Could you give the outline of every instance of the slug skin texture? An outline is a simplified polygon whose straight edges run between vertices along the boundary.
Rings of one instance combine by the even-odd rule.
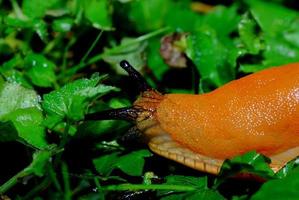
[[[299,64],[292,64],[282,67],[274,67],[245,77],[231,82],[210,93],[202,95],[170,94],[165,95],[164,99],[157,108],[157,118],[163,130],[171,135],[174,140],[196,152],[209,156],[224,159],[253,150],[268,156],[279,153],[296,146],[299,146]]]

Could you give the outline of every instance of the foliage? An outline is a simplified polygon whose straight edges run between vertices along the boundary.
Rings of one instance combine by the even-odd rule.
[[[124,72],[117,64],[123,59],[127,59],[142,73],[150,84],[167,92],[182,91],[186,93],[200,92],[205,92],[220,86],[245,74],[251,73],[273,66],[299,61],[299,9],[295,0],[243,0],[221,5],[216,3],[221,1],[206,1],[210,6],[203,5],[197,1],[185,0],[180,1],[172,0],[86,0],[16,0],[6,1],[0,0],[0,144],[0,156],[4,166],[0,173],[0,199],[4,194],[13,199],[91,199],[147,198],[168,200],[175,199],[258,199],[275,198],[299,199],[299,194],[297,190],[299,174],[296,160],[289,163],[276,174],[269,167],[269,159],[255,152],[249,152],[226,161],[218,177],[195,171],[152,154],[149,150],[138,147],[129,147],[121,142],[120,138],[129,128],[130,124],[114,120],[84,121],[85,114],[116,108],[129,106],[136,97],[135,85],[129,81]],[[189,67],[178,69],[166,64],[159,52],[162,38],[173,33],[181,35],[180,40],[174,42],[175,47],[194,64],[194,70]],[[264,183],[244,184],[233,178],[241,172],[253,174],[269,181]],[[200,80],[192,80],[190,74],[200,74]],[[231,181],[236,182],[238,186],[228,191]],[[16,156],[7,160],[3,160],[11,153]]]

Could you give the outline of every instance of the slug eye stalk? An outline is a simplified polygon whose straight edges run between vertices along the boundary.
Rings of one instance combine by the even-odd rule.
[[[137,86],[140,92],[144,92],[152,89],[148,84],[144,78],[134,67],[130,65],[128,61],[124,60],[123,59],[120,63],[120,65],[128,74],[135,82],[136,80]]]
[[[129,107],[127,108],[123,108],[108,110],[90,114],[87,114],[85,117],[86,120],[104,120],[115,119],[119,120],[136,121],[138,117],[138,115],[144,110],[141,108],[133,107]],[[135,70],[133,66],[129,64],[129,62],[125,60],[120,61],[120,65],[137,84],[138,89],[141,93],[152,90],[152,89],[148,84],[142,75],[136,70]]]

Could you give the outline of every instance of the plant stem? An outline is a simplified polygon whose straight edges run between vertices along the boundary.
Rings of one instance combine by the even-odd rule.
[[[28,171],[27,168],[24,168],[24,169],[15,175],[7,181],[2,185],[0,187],[0,195],[4,194],[7,191],[12,187],[18,183],[20,179],[21,179],[31,174],[32,173]]]
[[[104,31],[102,29],[90,47],[86,53],[81,60],[80,63],[84,63],[87,58],[98,42],[102,35]]]
[[[68,141],[69,132],[70,126],[70,120],[67,119],[66,121],[66,125],[62,135],[62,138],[58,146],[60,147],[58,148],[64,148],[64,147]],[[54,168],[58,166],[61,163],[62,155],[61,153],[57,155],[53,163]]]
[[[43,54],[47,54],[51,52],[56,45],[62,41],[60,40],[64,37],[63,36],[60,32],[52,41],[48,42],[46,46],[43,50]]]
[[[103,187],[101,188],[104,190],[114,191],[117,190],[166,190],[185,191],[192,191],[196,190],[196,188],[191,186],[179,185],[172,185],[162,184],[164,185],[156,184],[149,185],[139,184],[122,184],[118,185],[111,185]]]
[[[61,71],[65,71],[67,67],[67,58],[69,49],[74,45],[77,40],[77,37],[71,37],[71,38],[66,46],[64,50],[62,63],[62,67]]]
[[[72,194],[71,190],[69,177],[68,168],[66,164],[66,163],[63,162],[61,167],[62,174],[64,185],[64,199],[67,200],[71,200],[72,198]]]
[[[149,33],[136,38],[125,43],[108,50],[107,50],[105,54],[109,54],[117,53],[124,49],[125,49],[129,46],[136,44],[149,39],[160,34],[169,30],[171,29],[169,27],[165,27]]]
[[[33,195],[34,196],[41,191],[48,187],[51,183],[50,179],[47,176],[42,182],[35,187],[23,197],[21,198],[24,200],[29,200],[33,199]]]
[[[96,186],[98,190],[99,195],[100,195],[99,199],[102,200],[106,199],[105,198],[104,192],[102,188],[98,179],[96,178],[94,178],[94,181]]]
[[[65,128],[62,135],[62,138],[59,145],[60,148],[63,148],[66,144],[68,140],[70,125],[71,127],[70,123],[70,119],[69,121],[67,118]]]
[[[56,187],[57,191],[61,191],[60,192],[62,191],[61,186],[57,178],[56,172],[54,171],[53,166],[49,166],[49,177],[50,177],[52,181],[54,186]]]

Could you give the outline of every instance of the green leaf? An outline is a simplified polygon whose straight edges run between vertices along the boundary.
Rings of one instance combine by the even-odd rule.
[[[187,46],[186,53],[189,58],[193,61],[202,77],[213,83],[217,86],[220,86],[229,81],[235,78],[236,59],[238,56],[238,52],[236,48],[233,44],[225,43],[227,44],[222,43],[217,36],[217,32],[213,29],[209,28],[206,28],[201,31],[191,34],[187,38]]]
[[[60,122],[64,121],[64,118],[68,118],[70,120],[75,120],[75,121],[83,119],[85,113],[89,102],[90,101],[112,91],[118,91],[115,87],[99,84],[100,81],[103,80],[104,76],[99,76],[98,74],[94,74],[90,79],[80,79],[68,84],[57,90],[51,92],[43,96],[42,106],[47,114],[47,120],[45,123],[50,127]]]
[[[298,21],[299,13],[292,10],[274,3],[269,2],[252,0],[253,1],[246,1],[249,5],[251,9],[251,13],[263,31],[264,47],[263,46],[264,51],[262,53],[263,59],[257,62],[247,64],[242,62],[240,70],[244,72],[255,72],[259,70],[274,66],[284,65],[285,64],[298,61],[299,53],[299,49],[297,43],[296,37],[299,36],[299,28],[298,30],[299,23]],[[267,9],[263,8],[267,7]]]
[[[205,16],[204,17],[202,22],[202,26],[208,26],[214,29],[217,33],[219,37],[225,37],[229,35],[232,32],[237,29],[238,24],[240,20],[240,17],[237,12],[238,7],[234,4],[230,7],[218,6],[215,8]]]
[[[110,99],[110,101],[108,103],[109,107],[114,108],[118,108],[127,107],[131,105],[130,101],[128,99],[124,98],[121,98],[117,97],[119,98],[114,98]]]
[[[41,124],[43,120],[42,112],[41,112],[39,103],[40,97],[32,90],[26,89],[19,85],[11,83],[5,83],[0,94],[0,120],[5,121],[3,122],[11,121],[18,133],[18,136],[23,139],[28,143],[38,148],[44,148],[47,144],[45,137],[45,132],[44,128]],[[14,134],[13,132],[10,134]]]
[[[148,157],[152,155],[148,150],[138,150],[140,151],[135,151],[125,155],[121,156],[117,152],[94,159],[93,162],[97,171],[105,176],[109,176],[113,169],[118,168],[124,172],[125,173],[132,176],[141,176],[142,174],[144,163],[144,157]]]
[[[256,63],[252,64],[247,64],[245,63],[240,65],[240,70],[247,73],[260,71],[261,70],[274,66],[279,66],[290,63],[297,62],[299,57],[299,48],[296,47],[288,42],[283,38],[280,37],[274,38],[267,37],[265,41],[265,51],[263,52],[264,60],[261,62]],[[299,31],[298,29],[298,33],[299,35]]]
[[[39,0],[24,0],[22,4],[22,6],[24,14],[31,18],[40,18],[44,16],[45,14],[48,2],[47,1]]]
[[[156,0],[151,0],[145,1],[140,0],[136,1],[133,1],[130,3],[129,20],[134,23],[135,26],[138,32],[147,32],[159,29],[159,28],[163,27],[165,21],[164,19],[166,15],[170,10],[169,9],[171,5],[172,1],[170,0],[162,0],[164,1]]]
[[[41,177],[42,176],[44,175],[45,171],[45,169],[50,160],[51,154],[51,152],[47,150],[44,150],[36,152],[33,155],[33,161],[27,169],[29,170],[36,175]]]
[[[15,83],[20,84],[25,87],[28,88],[32,88],[31,84],[29,82],[20,71],[19,71],[14,68],[19,68],[23,67],[24,63],[23,58],[18,54],[13,57],[13,58],[2,64],[2,65],[0,68],[0,72],[5,78],[7,82],[11,83]]]
[[[47,25],[44,21],[40,20],[33,20],[33,28],[34,30],[43,42],[47,43],[48,41],[48,34]]]
[[[271,36],[271,37],[279,35],[281,32],[289,28],[290,25],[299,15],[295,10],[292,10],[275,3],[257,0],[247,0],[246,3],[249,4],[251,12],[258,23],[267,36]]]
[[[15,140],[19,138],[18,135],[18,133],[14,125],[11,121],[7,121],[9,122],[0,122],[0,142],[14,141]]]
[[[203,18],[203,16],[196,13],[191,10],[190,7],[191,2],[189,0],[185,1],[175,1],[177,2],[172,1],[171,4],[169,4],[167,8],[168,12],[166,12],[164,21],[165,25],[172,27],[173,32],[174,31],[183,32],[190,32],[195,30],[201,25]],[[193,22],[191,23],[185,23],[187,22]]]
[[[257,72],[266,68],[263,64],[240,64],[240,71],[244,72],[245,73],[252,73]]]
[[[17,130],[19,134],[19,137],[23,138],[26,142],[36,147],[41,148],[45,147],[47,144],[45,137],[45,128],[41,125],[43,121],[43,117],[41,112],[39,109],[35,108],[28,108],[24,109],[20,109],[16,110],[8,115],[6,115],[6,118],[12,121]]]
[[[99,158],[93,160],[93,163],[97,171],[104,176],[109,176],[114,168],[115,168],[115,164],[117,161],[118,157],[118,153],[116,152],[113,153],[99,157]]]
[[[160,51],[160,38],[154,38],[149,41],[148,50],[148,65],[157,79],[160,80],[162,80],[164,74],[169,68],[164,62],[162,58],[158,52]]]
[[[286,199],[294,199],[294,200],[299,198],[298,187],[299,189],[299,168],[297,167],[290,173],[284,178],[275,180],[271,180],[263,184],[259,191],[254,194],[251,199],[252,200],[260,200],[269,199],[273,200]]]
[[[0,69],[1,72],[4,72],[12,69],[23,64],[23,60],[19,54],[16,54],[14,57],[7,61],[3,63],[1,68]]]
[[[291,24],[287,30],[283,31],[283,36],[284,40],[290,44],[295,46],[295,47],[299,48],[299,39],[298,41],[299,35],[299,20],[294,20]]]
[[[69,32],[71,29],[74,23],[73,19],[71,18],[60,18],[62,19],[57,19],[53,21],[52,27],[54,31],[59,32]]]
[[[5,24],[10,28],[14,28],[12,30],[14,31],[20,29],[30,29],[37,33],[37,34],[43,42],[47,42],[48,40],[48,36],[47,25],[43,20],[39,19],[20,19],[9,16],[7,16],[4,20]]]
[[[32,21],[30,20],[25,20],[16,18],[11,16],[8,16],[4,18],[4,24],[8,26],[8,27],[19,28],[29,28],[33,26]]]
[[[123,38],[121,41],[120,45],[109,49],[105,49],[103,57],[104,60],[112,65],[115,70],[116,71],[120,74],[127,74],[123,69],[119,67],[119,65],[120,61],[124,60],[124,59],[131,63],[131,65],[135,67],[138,71],[139,70],[145,65],[144,53],[147,46],[147,42],[143,41],[144,42],[139,42],[134,38]]]
[[[60,3],[61,0],[45,0],[47,1],[41,0],[25,0],[23,1],[22,2],[22,9],[25,15],[30,18],[41,18],[45,16],[47,9]]]
[[[254,151],[251,151],[239,156],[237,156],[229,160],[226,160],[223,164],[219,175],[223,177],[229,177],[237,174],[241,172],[244,173],[250,173],[258,175],[262,177],[267,177],[265,178],[273,177],[274,173],[270,166],[269,167],[270,159],[266,157],[261,154],[259,154]]]
[[[89,135],[98,136],[102,135],[106,133],[110,133],[111,131],[115,132],[119,132],[125,128],[128,127],[128,122],[116,120],[100,120],[98,121],[87,121],[81,124],[78,128],[78,134],[84,137],[85,136]]]
[[[291,173],[293,169],[298,167],[299,163],[298,160],[299,162],[299,158],[297,158],[289,162],[283,167],[275,174],[275,177],[279,178],[283,178],[285,177],[290,173]]]
[[[6,70],[8,71],[3,72],[3,74],[5,77],[6,81],[10,83],[19,84],[24,87],[27,88],[32,89],[32,85],[31,85],[30,81],[27,80],[26,77],[24,77],[22,73],[19,71],[12,69],[10,70]]]
[[[29,173],[33,173],[35,175],[40,177],[44,175],[46,171],[46,169],[49,164],[51,160],[51,157],[57,150],[55,145],[48,145],[47,147],[42,150],[36,151],[33,155],[33,160],[29,166],[23,170]]]
[[[25,68],[28,70],[26,74],[28,75],[33,84],[34,84],[40,87],[52,87],[56,80],[55,71],[55,64],[42,55],[38,54],[35,54],[31,53],[25,57]]]
[[[140,151],[135,151],[126,155],[120,157],[116,164],[115,165],[124,172],[129,175],[134,176],[141,176],[143,171],[144,162],[144,157],[148,157],[152,155],[148,150],[138,150]]]
[[[209,189],[210,190],[204,190],[200,192],[198,192],[186,198],[189,200],[207,200],[205,199],[214,200],[223,200],[227,199],[225,198],[217,191]]]
[[[263,46],[262,45],[261,38],[256,31],[257,25],[256,21],[253,19],[249,13],[247,13],[243,15],[241,20],[238,26],[238,30],[240,37],[241,40],[248,52],[248,53],[255,54],[259,53]]]
[[[85,17],[92,23],[93,27],[100,29],[106,30],[110,30],[114,29],[112,27],[111,15],[109,7],[109,1],[107,0],[92,0],[88,1],[83,1],[84,5],[84,9]]]
[[[5,84],[0,84],[0,91],[1,89],[0,96],[0,119],[1,119],[12,112],[18,109],[23,109],[35,107],[35,108],[40,109],[40,97],[32,90],[24,88],[21,86],[17,84],[13,83],[3,83]]]
[[[264,52],[265,60],[262,64],[266,67],[264,68],[275,66],[277,66],[294,62],[298,62],[299,54],[299,48],[298,48],[286,41],[282,38],[266,38],[266,51]]]

